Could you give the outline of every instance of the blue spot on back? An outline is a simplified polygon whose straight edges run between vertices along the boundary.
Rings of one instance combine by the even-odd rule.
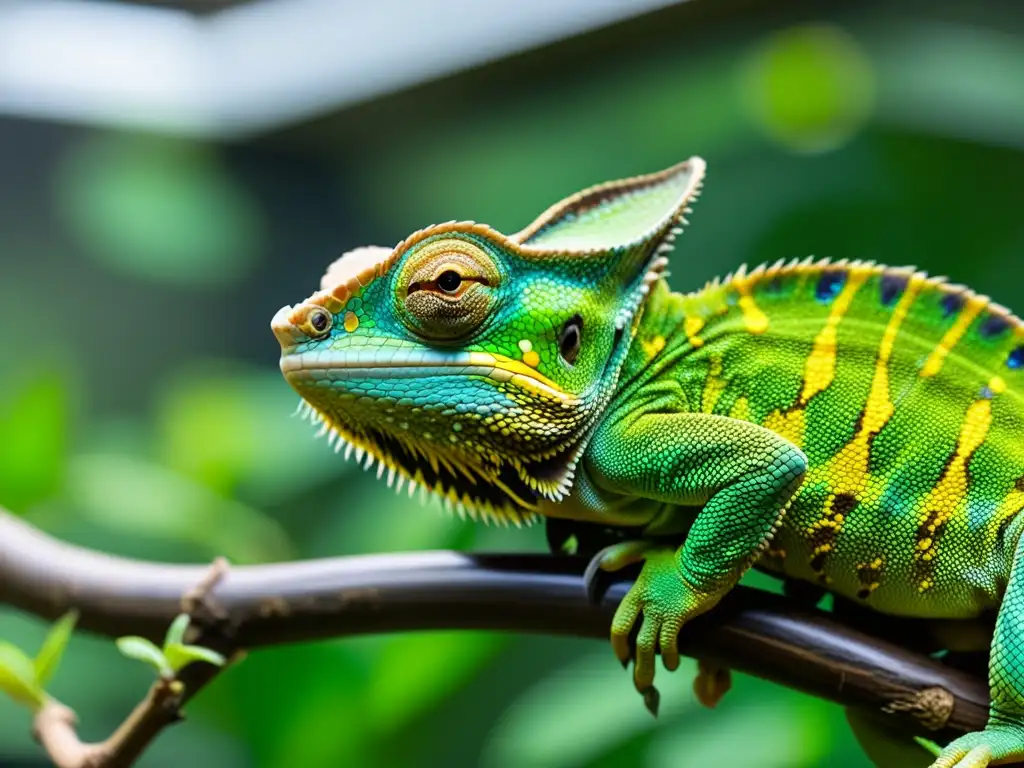
[[[907,275],[886,273],[882,275],[880,283],[880,298],[883,305],[887,307],[895,303],[905,290],[908,284],[909,279]]]
[[[844,285],[847,275],[846,271],[840,270],[827,270],[821,274],[815,290],[815,296],[818,301],[825,303],[830,302],[836,298]]]
[[[945,317],[949,317],[961,310],[965,302],[965,297],[960,293],[949,293],[944,295],[941,304],[943,311]]]
[[[991,338],[999,335],[1010,329],[1010,323],[1008,319],[1001,315],[993,314],[989,314],[979,327],[979,334],[985,338]]]
[[[1006,362],[1007,366],[1012,369],[1019,369],[1024,367],[1024,346],[1019,346],[1010,352]]]

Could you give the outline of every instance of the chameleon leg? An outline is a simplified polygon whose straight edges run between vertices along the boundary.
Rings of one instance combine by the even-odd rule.
[[[646,549],[639,555],[645,561],[642,571],[614,614],[610,641],[620,661],[629,660],[629,634],[641,613],[644,617],[637,637],[633,684],[642,693],[652,689],[655,653],[659,645],[667,667],[678,663],[677,634],[686,621],[712,608],[754,561],[773,534],[790,499],[806,471],[807,460],[799,449],[776,433],[751,423],[709,414],[651,413],[638,415],[634,412],[601,428],[589,452],[591,477],[605,491],[646,497],[691,506],[704,504],[678,552],[664,547]]]
[[[1018,541],[1010,576],[999,611],[991,646],[989,662],[989,680],[991,695],[990,718],[984,730],[970,733],[955,740],[947,746],[931,768],[980,768],[993,764],[1024,760],[1024,535]]]

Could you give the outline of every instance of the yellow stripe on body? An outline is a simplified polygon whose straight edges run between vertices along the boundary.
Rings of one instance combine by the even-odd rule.
[[[890,391],[889,364],[899,331],[924,283],[924,278],[914,275],[910,279],[883,332],[875,362],[871,384],[857,432],[839,452],[824,464],[811,468],[807,480],[808,484],[827,483],[830,490],[821,518],[807,528],[806,533],[812,544],[812,563],[817,557],[819,570],[823,564],[822,556],[832,552],[848,511],[837,509],[837,499],[842,498],[844,509],[863,502],[877,502],[885,488],[884,482],[873,482],[869,470],[871,446],[873,439],[891,418],[895,410]],[[822,347],[823,352],[830,348],[835,355],[834,329],[831,338],[825,337]],[[868,593],[876,589],[881,566],[872,569],[875,574],[869,582],[876,585]],[[830,322],[818,337],[823,338],[830,325],[835,328]],[[834,374],[834,357],[829,380]],[[825,367],[821,366],[817,373],[824,373]]]
[[[765,418],[763,425],[802,447],[806,425],[805,409],[810,398],[830,385],[834,377],[836,358],[836,341],[838,325],[848,310],[856,293],[872,272],[871,267],[853,267],[848,270],[846,284],[834,301],[824,327],[816,336],[812,350],[805,364],[802,390],[796,404],[787,409],[774,411]]]
[[[730,417],[746,421],[750,421],[750,416],[749,399],[745,396],[741,396],[736,400],[729,413]]]
[[[947,356],[988,302],[986,298],[974,295],[970,295],[955,322],[947,331],[939,343],[926,360],[920,372],[921,377],[930,377],[939,373]]]
[[[922,592],[934,586],[933,573],[939,538],[946,523],[958,512],[966,508],[969,485],[968,466],[971,457],[988,436],[992,421],[992,399],[984,398],[971,403],[963,420],[954,453],[939,480],[925,498],[917,504],[915,509],[918,522],[917,545],[914,556],[919,581],[918,588]]]
[[[756,283],[760,276],[755,275],[747,277],[735,278],[733,283],[739,295],[738,305],[742,313],[745,327],[748,332],[755,334],[762,334],[767,331],[769,324],[767,315],[759,308],[751,294],[751,286]]]
[[[844,287],[833,302],[831,310],[824,327],[815,338],[814,344],[805,366],[803,390],[800,397],[801,402],[807,403],[813,395],[827,388],[833,381],[836,363],[836,350],[838,325],[849,309],[855,295],[871,272],[870,268],[850,268]]]
[[[712,413],[721,395],[728,384],[721,376],[723,369],[722,355],[711,355],[710,364],[701,399],[701,409],[703,413]]]
[[[695,347],[699,347],[703,345],[704,341],[697,335],[703,327],[705,323],[704,319],[698,316],[686,316],[683,325],[683,330],[690,344]]]

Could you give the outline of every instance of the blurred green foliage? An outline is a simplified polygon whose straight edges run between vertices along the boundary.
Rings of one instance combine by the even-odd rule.
[[[116,553],[199,563],[221,553],[238,562],[429,548],[543,550],[543,532],[481,529],[441,515],[438,503],[409,501],[339,459],[294,413],[296,400],[276,369],[277,349],[268,327],[273,311],[312,292],[325,265],[343,249],[370,242],[389,243],[433,221],[470,217],[513,232],[562,195],[597,181],[661,168],[693,153],[709,159],[709,182],[673,261],[672,286],[688,290],[741,264],[814,255],[912,264],[963,281],[1020,311],[1024,268],[1024,121],[1016,66],[1024,54],[1024,26],[1000,25],[999,45],[979,45],[979,29],[913,12],[894,25],[881,4],[857,16],[735,19],[724,27],[673,30],[673,44],[628,49],[605,64],[488,89],[458,76],[425,97],[388,97],[381,131],[368,122],[359,147],[289,141],[221,146],[5,121],[0,161],[11,164],[0,186],[0,502],[58,536]],[[866,766],[838,708],[742,675],[716,712],[701,711],[691,694],[692,664],[661,678],[663,716],[651,721],[605,644],[571,639],[438,631],[259,651],[228,671],[189,706],[189,722],[164,734],[143,765],[279,768],[313,765],[658,766],[667,765]],[[125,716],[150,683],[146,670],[125,660],[110,641],[82,635],[73,637],[52,693],[81,711],[86,738],[102,738]],[[38,755],[22,712],[0,699],[0,765]],[[22,648],[38,647],[47,628],[36,620],[3,610],[0,637]],[[985,90],[964,87],[965,73],[985,76]]]

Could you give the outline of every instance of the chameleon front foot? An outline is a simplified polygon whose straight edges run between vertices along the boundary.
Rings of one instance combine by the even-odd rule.
[[[989,725],[985,730],[969,733],[951,742],[941,753],[930,768],[985,768],[990,765],[1024,761],[1024,725],[1012,724]]]
[[[619,605],[612,621],[611,638],[612,649],[621,662],[627,663],[631,655],[630,637],[637,620],[641,621],[636,637],[633,680],[636,688],[643,695],[650,710],[655,672],[655,659],[659,649],[665,670],[673,671],[679,667],[680,661],[677,639],[679,631],[686,621],[710,608],[716,600],[707,595],[699,594],[685,582],[677,563],[677,553],[671,549],[646,542],[627,542],[608,549],[600,564],[601,570],[616,570],[639,560],[645,561],[641,573]]]

